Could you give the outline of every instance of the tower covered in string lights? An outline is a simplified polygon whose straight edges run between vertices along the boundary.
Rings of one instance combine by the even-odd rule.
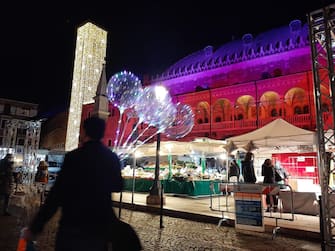
[[[73,77],[68,120],[65,146],[65,150],[68,151],[78,147],[79,139],[80,125],[82,109],[82,105],[85,104],[94,102],[93,98],[96,94],[97,87],[106,55],[107,43],[107,33],[108,32],[89,22],[88,22],[77,29],[77,34],[75,54]]]

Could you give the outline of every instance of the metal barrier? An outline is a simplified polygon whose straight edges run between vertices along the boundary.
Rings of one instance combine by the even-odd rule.
[[[236,211],[241,209],[241,205],[236,206],[236,197],[242,198],[244,194],[260,198],[261,203],[258,204],[257,208],[253,205],[250,206],[250,213],[256,212],[261,215],[262,219],[267,218],[275,219],[275,226],[272,232],[272,238],[275,238],[280,229],[278,222],[280,220],[294,221],[294,214],[293,193],[291,185],[285,185],[285,190],[280,188],[284,185],[257,183],[255,184],[245,183],[227,182],[215,183],[211,182],[210,187],[210,209],[221,213],[221,219],[219,220],[218,227],[226,220],[234,218],[236,223],[237,214],[242,214]],[[273,195],[278,196],[278,209],[275,213],[274,211],[265,212],[263,206],[266,195]],[[282,201],[280,197],[280,191],[290,192],[290,201],[289,210],[286,209],[285,214],[283,211]],[[215,189],[214,185],[218,185],[218,189]],[[214,192],[216,191],[221,191],[218,193]]]

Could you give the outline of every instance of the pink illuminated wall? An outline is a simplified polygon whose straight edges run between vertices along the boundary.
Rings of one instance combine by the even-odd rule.
[[[290,153],[274,154],[272,155],[273,163],[279,161],[282,166],[289,172],[290,178],[295,179],[312,179],[314,184],[319,184],[318,172],[317,163],[317,156],[315,152],[311,152],[309,153]]]

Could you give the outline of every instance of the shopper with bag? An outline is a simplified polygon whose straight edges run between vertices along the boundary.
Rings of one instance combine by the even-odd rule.
[[[85,137],[83,145],[77,149],[66,154],[63,163],[61,170],[43,205],[25,232],[24,236],[27,240],[31,240],[34,236],[40,233],[45,225],[56,212],[58,208],[62,209],[56,238],[55,251],[71,251],[75,250],[86,251],[104,251],[108,250],[108,243],[115,238],[112,234],[119,236],[121,231],[118,231],[119,226],[124,224],[133,231],[130,225],[119,221],[116,217],[113,210],[111,196],[111,192],[121,192],[123,184],[120,161],[117,155],[100,142],[103,137],[105,129],[105,121],[96,117],[90,117],[84,121],[83,126]],[[141,246],[138,238],[138,244],[134,250],[141,250]],[[113,247],[113,251],[120,250],[130,250],[122,247],[118,249]]]

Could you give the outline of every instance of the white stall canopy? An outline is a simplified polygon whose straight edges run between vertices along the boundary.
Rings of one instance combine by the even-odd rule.
[[[258,148],[266,147],[289,146],[311,146],[315,144],[315,132],[303,129],[295,126],[289,123],[283,119],[279,118],[260,128],[248,133],[238,136],[232,137],[225,139],[229,142],[233,142],[237,147],[241,147],[245,148],[246,146]]]
[[[217,140],[206,138],[197,138],[193,141],[188,142],[174,141],[160,141],[160,155],[162,156],[171,154],[172,155],[182,155],[197,154],[201,155],[202,154],[206,155],[211,154],[216,154],[225,152],[224,146],[226,145],[225,141],[221,140]],[[147,143],[140,146],[136,149],[136,155],[147,156],[154,156],[156,153],[156,142],[151,143]]]

